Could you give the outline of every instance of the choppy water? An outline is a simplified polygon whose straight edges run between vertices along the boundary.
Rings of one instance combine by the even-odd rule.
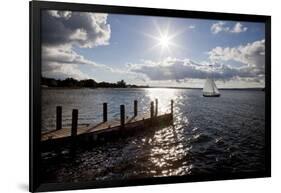
[[[79,109],[79,124],[86,124],[90,122],[100,122],[102,118],[102,102],[108,102],[109,119],[118,118],[120,104],[126,104],[126,114],[131,116],[133,108],[133,100],[137,99],[139,103],[139,112],[146,112],[149,108],[149,102],[158,97],[159,103],[159,112],[169,111],[170,100],[174,98],[175,104],[174,111],[175,115],[174,126],[160,129],[155,131],[147,131],[139,132],[132,136],[120,139],[82,150],[80,149],[75,159],[70,160],[66,155],[56,159],[55,152],[42,153],[43,163],[42,173],[44,173],[43,182],[59,182],[126,179],[160,176],[186,175],[210,173],[226,173],[263,171],[265,167],[265,151],[264,147],[265,123],[265,94],[261,91],[254,91],[222,90],[220,98],[208,98],[202,97],[202,91],[189,89],[152,89],[83,89],[63,90],[43,89],[42,100],[42,130],[54,129],[55,123],[55,107],[60,104],[63,108],[63,127],[69,127],[71,122],[71,109],[75,108]]]

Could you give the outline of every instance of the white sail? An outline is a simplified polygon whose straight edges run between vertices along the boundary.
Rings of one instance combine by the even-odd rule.
[[[214,92],[217,94],[219,94],[218,88],[217,87],[214,81],[212,80]]]
[[[212,80],[214,79],[207,79],[203,88],[203,96],[219,96],[220,94],[216,85],[214,81]]]

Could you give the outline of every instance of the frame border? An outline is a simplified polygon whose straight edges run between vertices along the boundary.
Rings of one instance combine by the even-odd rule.
[[[30,87],[29,91],[30,95],[29,100],[29,175],[29,192],[36,192],[87,189],[132,186],[145,185],[164,184],[206,181],[238,179],[252,178],[271,177],[271,16],[263,15],[255,15],[211,12],[193,11],[135,7],[115,6],[73,3],[51,2],[43,1],[30,1],[29,4],[29,40],[30,42],[29,47],[30,53],[29,57],[30,63],[30,74],[29,81]],[[40,135],[41,115],[41,89],[40,85],[41,71],[41,11],[46,9],[78,11],[83,12],[100,12],[118,14],[138,15],[157,16],[170,17],[189,18],[219,20],[227,20],[251,22],[261,22],[265,23],[265,130],[265,164],[266,168],[265,172],[244,172],[232,174],[215,175],[185,176],[158,177],[150,178],[122,180],[70,183],[54,183],[42,184],[40,181]]]

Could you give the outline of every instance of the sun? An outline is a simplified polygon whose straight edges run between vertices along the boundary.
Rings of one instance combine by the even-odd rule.
[[[171,44],[170,37],[167,35],[160,35],[159,39],[158,37],[159,45],[163,48],[169,48],[169,47]]]
[[[159,25],[156,21],[152,22],[154,23],[153,27],[154,33],[148,33],[142,32],[142,34],[149,38],[153,40],[154,41],[148,41],[151,46],[145,51],[149,52],[158,51],[154,53],[158,55],[161,57],[174,56],[172,55],[176,54],[179,49],[185,48],[181,45],[177,43],[179,43],[179,36],[185,32],[185,28],[175,29],[173,27],[173,31],[170,27],[170,21],[169,21],[165,24]]]

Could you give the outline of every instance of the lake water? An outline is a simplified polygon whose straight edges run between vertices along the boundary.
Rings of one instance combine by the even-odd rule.
[[[152,88],[148,89],[42,89],[42,130],[50,130],[55,128],[55,114],[57,105],[61,105],[63,109],[63,127],[71,127],[71,110],[76,107],[79,111],[79,124],[98,123],[102,121],[102,103],[107,101],[108,105],[109,120],[119,118],[120,105],[125,103],[127,116],[131,116],[133,111],[133,100],[139,100],[139,113],[148,112],[150,102],[158,98],[159,104],[159,112],[164,113],[170,111],[170,100],[174,99],[174,127],[168,127],[152,131],[137,132],[135,135],[111,141],[106,141],[101,145],[85,150],[80,150],[75,159],[70,161],[66,157],[63,162],[54,161],[54,152],[42,153],[43,165],[42,171],[45,175],[43,181],[48,182],[70,182],[100,180],[126,179],[163,176],[186,175],[210,173],[260,172],[265,170],[265,151],[264,147],[265,141],[265,92],[259,91],[221,90],[221,97],[215,98],[202,97],[202,91],[194,89],[165,89]]]

